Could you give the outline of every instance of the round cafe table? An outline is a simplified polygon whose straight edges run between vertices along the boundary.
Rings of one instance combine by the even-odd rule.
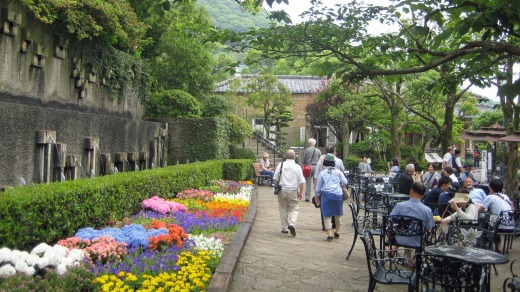
[[[489,250],[472,247],[459,246],[449,245],[431,245],[424,248],[426,254],[439,255],[445,256],[453,258],[471,263],[480,265],[497,264],[504,264],[509,262],[509,258],[506,256],[496,252]]]
[[[389,198],[397,200],[406,200],[410,198],[410,196],[406,194],[396,193],[385,193],[383,194]]]

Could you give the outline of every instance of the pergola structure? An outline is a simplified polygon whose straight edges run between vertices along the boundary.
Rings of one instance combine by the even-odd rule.
[[[495,176],[496,172],[496,151],[497,147],[496,142],[508,142],[502,139],[506,137],[507,133],[506,134],[506,129],[497,123],[489,127],[483,127],[480,129],[472,131],[467,131],[462,135],[459,138],[467,140],[485,141],[489,142],[493,142],[492,165],[491,170],[492,168],[492,175]],[[520,132],[518,135],[519,142],[520,140]],[[509,137],[514,135],[510,135]]]

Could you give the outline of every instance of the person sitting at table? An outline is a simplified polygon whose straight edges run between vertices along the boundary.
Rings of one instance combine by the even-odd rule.
[[[487,196],[484,190],[477,188],[474,187],[474,180],[469,177],[468,177],[462,182],[464,183],[464,187],[469,193],[471,199],[476,206],[481,205]]]
[[[388,174],[392,174],[390,173],[396,174],[400,172],[400,168],[399,163],[397,158],[394,158],[393,160],[392,158],[392,162],[388,162]]]
[[[447,215],[451,214],[452,212],[448,205],[450,205],[449,201],[454,197],[455,193],[460,192],[464,192],[464,189],[462,189],[460,184],[459,183],[455,181],[456,182],[451,182],[451,183],[447,191],[442,193],[439,197],[437,212],[443,218]]]
[[[372,172],[372,170],[370,165],[368,162],[368,156],[365,154],[362,155],[362,160],[359,164],[358,166],[359,172],[363,173],[366,172]]]
[[[509,197],[505,194],[501,193],[503,186],[503,182],[498,179],[494,178],[489,181],[490,194],[486,197],[482,203],[478,208],[480,213],[487,209],[494,216],[490,220],[496,220],[502,211],[512,211],[512,203]],[[507,226],[499,225],[497,229],[507,229],[511,227],[514,228],[514,226]]]
[[[421,201],[425,194],[426,189],[423,183],[419,182],[416,182],[411,185],[409,193],[410,197],[408,201],[397,203],[390,214],[390,216],[395,215],[402,215],[416,218],[422,221],[424,231],[430,230],[435,224],[433,218],[433,214],[430,208],[422,204]],[[421,242],[421,238],[418,236],[411,236],[407,237],[396,235],[395,240],[398,246],[404,246],[422,249]],[[391,251],[396,248],[396,246],[390,246]],[[407,257],[411,259],[411,254],[407,254]]]
[[[404,194],[409,194],[412,184],[414,184],[415,168],[413,164],[408,164],[407,166],[406,164],[405,172],[400,175],[398,181],[398,192]]]
[[[440,195],[444,192],[448,191],[449,188],[451,183],[451,179],[448,177],[440,177],[437,186],[428,193],[423,201],[423,204],[431,208],[433,212],[437,214],[437,208]]]
[[[461,175],[460,177],[463,182],[464,182],[467,177],[471,178],[474,184],[476,181],[476,180],[471,172],[472,164],[467,162],[464,165],[464,170]]]
[[[460,183],[458,178],[455,176],[453,168],[451,166],[447,166],[443,168],[443,175],[449,177],[452,181],[453,182],[458,182]]]
[[[434,189],[437,184],[441,176],[439,173],[435,172],[435,169],[433,163],[428,163],[427,167],[428,171],[421,177],[421,181],[424,183],[426,188],[429,189]]]
[[[464,193],[455,193],[454,197],[449,201],[450,207],[453,212],[451,215],[447,216],[440,221],[443,223],[448,223],[455,220],[478,220],[478,210],[476,205],[472,201],[470,197],[469,193]]]
[[[484,200],[482,204],[478,206],[479,214],[486,210],[492,214],[491,219],[490,217],[491,222],[495,222],[503,211],[512,211],[512,203],[509,197],[505,194],[501,193],[503,189],[503,182],[498,179],[494,178],[489,181],[489,185],[490,193]],[[499,224],[498,227],[498,231],[509,231],[515,228],[515,226],[510,226]],[[495,251],[499,252],[500,240],[500,236],[496,236],[494,240],[495,244]]]
[[[270,167],[269,154],[266,152],[263,153],[263,157],[260,161],[260,169],[261,167],[260,174],[263,175],[269,175],[269,184],[272,188],[274,185],[274,172]]]

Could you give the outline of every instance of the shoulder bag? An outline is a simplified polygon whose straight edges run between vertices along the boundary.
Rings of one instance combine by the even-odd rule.
[[[343,200],[347,200],[349,199],[351,195],[350,191],[347,186],[342,184],[340,178],[340,183],[343,193]],[[339,179],[339,174],[337,174],[338,176]]]
[[[282,162],[280,167],[280,171],[277,184],[275,187],[274,191],[274,195],[278,195],[282,188],[281,184],[280,184],[282,172],[283,170],[283,162]]]

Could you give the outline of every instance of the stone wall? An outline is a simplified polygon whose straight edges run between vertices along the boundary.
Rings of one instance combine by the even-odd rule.
[[[52,34],[48,28],[30,17],[20,8],[6,1],[0,1],[0,186],[17,186],[23,180],[27,184],[85,177],[107,173],[115,170],[114,165],[120,171],[140,169],[163,165],[164,142],[167,131],[167,124],[141,120],[142,110],[138,96],[131,89],[127,90],[121,102],[107,98],[102,84],[94,69],[67,55],[67,41]]]

